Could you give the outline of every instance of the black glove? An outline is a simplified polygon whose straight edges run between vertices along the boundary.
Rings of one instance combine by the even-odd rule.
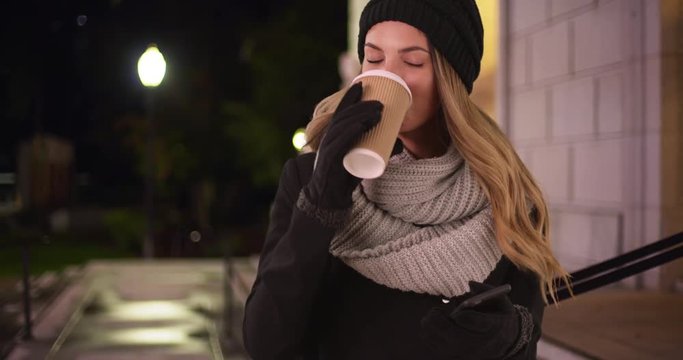
[[[361,180],[347,172],[342,163],[343,158],[359,139],[361,135],[378,123],[380,119],[383,106],[379,101],[360,101],[362,94],[362,84],[359,82],[350,87],[340,102],[328,126],[318,151],[315,169],[309,182],[304,188],[304,193],[310,202],[319,209],[330,210],[341,210],[350,207],[352,200],[352,193]]]
[[[392,156],[396,155],[404,151],[402,150],[404,149],[402,141],[398,138],[397,138],[394,145],[392,150],[391,155]]]
[[[476,359],[480,360],[493,359],[501,359],[510,354],[511,349],[517,342],[520,332],[520,319],[517,311],[507,296],[503,295],[480,304],[474,307],[461,310],[451,317],[450,313],[458,304],[449,303],[450,308],[432,308],[421,321],[424,342],[435,354],[444,359]],[[470,281],[470,296],[463,296],[463,301],[467,298],[493,288],[489,285]]]

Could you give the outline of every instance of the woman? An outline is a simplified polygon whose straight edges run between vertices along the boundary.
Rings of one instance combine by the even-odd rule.
[[[401,127],[396,149],[384,174],[378,179],[361,181],[351,175],[342,167],[342,158],[362,134],[378,122],[383,105],[375,101],[360,101],[363,86],[358,83],[327,98],[317,106],[306,135],[315,151],[286,162],[271,214],[271,220],[256,279],[245,308],[244,339],[247,350],[254,359],[534,359],[546,296],[554,294],[554,278],[568,276],[550,252],[547,209],[537,185],[495,123],[478,110],[468,97],[479,71],[483,30],[474,0],[371,0],[363,11],[360,22],[359,51],[363,71],[380,68],[402,76],[412,92],[413,102]],[[511,293],[452,314],[454,308],[467,298],[501,284],[511,284]]]

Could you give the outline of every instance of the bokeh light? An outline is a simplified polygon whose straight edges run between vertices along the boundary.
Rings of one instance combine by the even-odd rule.
[[[301,151],[305,145],[306,145],[307,141],[305,134],[305,130],[304,128],[300,128],[295,131],[295,132],[292,139],[292,143],[294,147],[297,151]]]

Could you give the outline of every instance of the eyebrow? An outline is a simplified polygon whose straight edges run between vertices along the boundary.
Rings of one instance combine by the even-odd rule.
[[[414,51],[423,51],[427,53],[429,53],[430,52],[426,49],[422,47],[418,46],[412,46],[399,50],[399,53],[404,53]],[[383,51],[381,48],[376,45],[366,41],[365,46],[381,51]]]

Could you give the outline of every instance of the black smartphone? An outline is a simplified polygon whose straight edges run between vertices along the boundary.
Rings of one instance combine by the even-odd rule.
[[[467,299],[461,303],[451,312],[450,316],[453,317],[459,311],[466,308],[471,308],[491,299],[508,294],[511,290],[511,286],[508,284],[504,284],[471,297]]]

